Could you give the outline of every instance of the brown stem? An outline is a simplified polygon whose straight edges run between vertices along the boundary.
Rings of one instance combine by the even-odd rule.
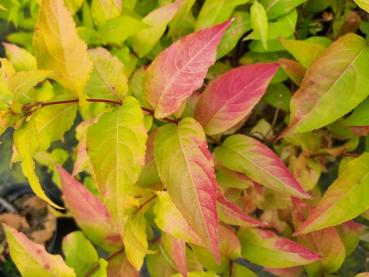
[[[138,208],[134,211],[137,212],[142,209],[142,208],[148,204],[158,196],[155,194],[147,200],[138,207]]]
[[[38,106],[41,107],[64,104],[77,103],[79,102],[79,99],[71,99],[69,100],[54,101],[48,102],[37,102],[33,104],[25,105],[23,109],[26,115],[28,116],[32,114],[31,109]],[[92,103],[103,103],[115,105],[122,105],[122,101],[116,100],[107,99],[93,98],[87,98],[86,101]],[[178,124],[178,120],[174,119],[166,118],[161,118],[163,119],[158,119],[158,120],[171,123]],[[141,107],[141,109],[151,115],[154,115],[154,111],[150,109],[143,107]]]
[[[124,247],[122,248],[108,256],[106,259],[108,261],[119,255],[124,252]],[[99,269],[100,265],[98,264],[92,268],[91,269],[91,270],[86,273],[85,277],[89,277],[90,276]]]

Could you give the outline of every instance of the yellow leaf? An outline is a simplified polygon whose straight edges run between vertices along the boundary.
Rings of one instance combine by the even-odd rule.
[[[72,92],[72,94],[78,97],[83,101],[86,98],[83,92],[85,84],[89,77],[89,74],[92,69],[92,63],[89,58],[86,44],[78,37],[75,24],[71,14],[64,5],[63,1],[59,0],[43,0],[41,4],[39,16],[36,25],[34,39],[33,41],[37,63],[39,69],[51,70],[55,72],[54,78]]]
[[[3,225],[9,246],[9,252],[13,260],[23,277],[33,277],[37,276],[48,277],[75,277],[76,275],[73,269],[67,266],[60,255],[52,255],[46,252],[45,248],[41,245],[35,243],[30,240],[23,234],[4,224]]]

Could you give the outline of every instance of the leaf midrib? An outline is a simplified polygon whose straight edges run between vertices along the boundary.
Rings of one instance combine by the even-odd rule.
[[[336,87],[338,82],[343,78],[345,77],[346,73],[357,60],[366,49],[366,44],[363,44],[363,46],[361,50],[356,54],[354,58],[344,69],[337,79],[336,79],[325,93],[319,97],[319,99],[316,103],[310,110],[306,115],[305,117],[300,117],[299,124],[306,121],[313,112],[316,107],[318,107],[323,100],[324,99],[330,95],[331,95],[331,90],[335,87]],[[315,61],[316,62],[320,61],[319,60],[319,59]],[[303,90],[306,91],[306,90],[307,89]]]
[[[203,212],[201,203],[198,197],[197,189],[196,183],[195,183],[192,175],[192,171],[190,170],[189,163],[187,159],[186,152],[184,151],[184,147],[182,143],[180,134],[179,133],[179,129],[180,127],[178,125],[176,132],[176,133],[180,148],[182,155],[184,159],[187,171],[189,174],[192,185],[192,187],[194,191],[195,192],[197,205],[199,208],[201,216],[201,220],[208,236],[208,244],[210,241],[210,245],[212,248],[212,242],[210,238],[211,238],[207,227],[208,225],[205,219]],[[192,229],[194,228],[191,225]]]
[[[208,48],[211,43],[213,43],[214,40],[218,39],[218,35],[223,31],[223,28],[217,32],[207,43],[205,43],[203,47],[193,56],[180,68],[175,72],[172,76],[167,83],[167,84],[161,93],[157,102],[155,106],[155,111],[160,104],[161,104],[163,97],[165,97],[169,89],[171,89],[177,78],[184,70],[187,67],[199,56],[200,56],[203,51]]]

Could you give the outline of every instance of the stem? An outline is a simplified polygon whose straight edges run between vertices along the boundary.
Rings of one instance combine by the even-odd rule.
[[[33,104],[25,105],[23,109],[25,113],[26,117],[32,114],[31,109],[38,106],[41,107],[64,104],[78,103],[80,99],[72,99],[70,100],[66,100],[47,102],[37,102]],[[116,100],[107,99],[93,98],[87,98],[86,101],[92,103],[103,103],[115,105],[122,105],[122,101]],[[178,120],[169,118],[161,118],[163,119],[158,119],[158,120],[171,123],[178,124]],[[154,111],[150,109],[143,107],[141,107],[141,109],[151,115],[154,115]]]
[[[122,253],[123,253],[124,249],[124,247],[122,248],[108,256],[106,259],[108,261],[112,259]],[[99,269],[100,265],[98,264],[92,268],[91,269],[91,270],[86,273],[85,277],[89,277],[90,276]]]
[[[135,211],[136,212],[137,212],[142,209],[142,208],[148,204],[158,196],[155,194],[154,195],[139,206]]]

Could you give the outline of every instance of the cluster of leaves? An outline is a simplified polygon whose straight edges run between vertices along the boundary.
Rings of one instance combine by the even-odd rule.
[[[369,24],[365,20],[368,1],[322,0],[175,0],[91,0],[2,0],[0,16],[12,23],[15,29],[4,44],[6,58],[0,59],[0,132],[13,128],[13,162],[18,162],[35,194],[56,209],[64,209],[52,201],[44,191],[36,171],[37,164],[47,168],[53,175],[54,182],[61,189],[68,214],[74,218],[81,230],[67,235],[63,241],[63,257],[47,253],[45,249],[11,227],[4,224],[11,257],[23,276],[138,276],[143,267],[153,276],[258,276],[253,270],[262,270],[278,276],[327,276],[337,272],[367,234],[365,226],[352,220],[369,218],[369,157],[366,139],[369,129],[369,48],[365,37],[369,32]],[[323,188],[321,177],[332,167],[338,170],[338,176]],[[74,130],[75,145],[54,146],[70,130]],[[64,168],[73,168],[70,174]]]

